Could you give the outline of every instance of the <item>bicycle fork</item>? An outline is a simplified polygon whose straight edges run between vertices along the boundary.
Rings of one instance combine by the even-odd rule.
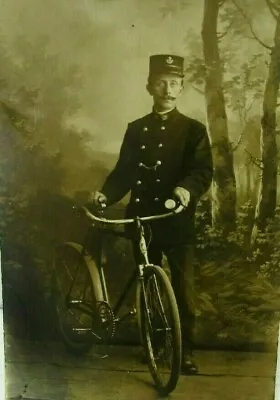
[[[141,254],[142,254],[144,261],[144,262],[147,266],[149,263],[148,254],[148,250],[145,238],[143,225],[141,224],[140,219],[137,219],[136,224],[137,222],[137,228],[139,229],[140,233],[139,245]],[[144,269],[140,270],[140,276],[143,276],[143,270]]]
[[[147,315],[149,330],[152,330],[152,324],[151,319],[152,315],[152,311],[149,305],[149,300],[148,302],[147,294],[144,283],[144,271],[145,265],[149,265],[148,251],[147,246],[144,235],[144,230],[142,225],[137,221],[140,232],[140,236],[139,245],[141,253],[143,257],[144,264],[139,264],[139,284],[141,285],[141,289],[143,294],[144,306],[147,312]],[[159,326],[156,330],[156,332],[164,331],[164,332],[172,330],[168,326],[167,318],[164,312],[164,309],[160,293],[160,289],[157,280],[155,276],[152,277],[154,288],[154,295],[159,302],[160,316],[165,326],[161,328]]]

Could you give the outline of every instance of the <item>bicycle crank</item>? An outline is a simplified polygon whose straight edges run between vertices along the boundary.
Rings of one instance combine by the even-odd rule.
[[[99,316],[99,326],[98,333],[101,338],[105,341],[107,341],[113,338],[115,334],[116,330],[116,326],[115,317],[113,311],[111,307],[107,302],[102,301],[98,303],[97,304],[97,312]]]

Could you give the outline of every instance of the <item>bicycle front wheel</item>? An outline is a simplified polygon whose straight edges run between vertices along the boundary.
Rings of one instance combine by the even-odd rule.
[[[181,331],[178,307],[171,283],[163,269],[153,265],[145,267],[144,272],[144,278],[140,287],[139,301],[140,323],[141,334],[148,363],[151,374],[159,391],[162,395],[166,395],[174,390],[177,384],[180,375],[181,365]]]
[[[87,351],[98,338],[94,336],[93,331],[94,323],[96,320],[96,301],[91,277],[88,268],[82,255],[82,246],[74,243],[66,243],[56,250],[54,265],[54,296],[55,308],[59,332],[62,339],[68,350],[76,354],[81,354]]]

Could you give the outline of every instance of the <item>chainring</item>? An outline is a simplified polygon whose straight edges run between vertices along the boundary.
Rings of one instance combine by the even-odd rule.
[[[111,307],[108,303],[104,301],[101,301],[97,303],[97,311],[99,318],[99,336],[103,339],[101,340],[107,341],[111,340],[114,336],[116,331],[116,326],[115,317],[113,311]]]

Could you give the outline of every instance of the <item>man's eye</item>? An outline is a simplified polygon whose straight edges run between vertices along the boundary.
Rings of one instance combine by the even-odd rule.
[[[156,87],[160,88],[164,87],[164,83],[160,82],[158,82],[157,84],[156,82]]]

